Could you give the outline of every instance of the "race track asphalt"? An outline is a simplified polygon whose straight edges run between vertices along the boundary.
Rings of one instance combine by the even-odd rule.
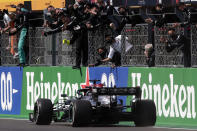
[[[20,120],[4,119],[0,119],[0,131],[188,131],[185,129],[172,129],[168,128],[152,127],[138,127],[123,125],[119,125],[101,126],[81,127],[74,127],[76,128],[66,125],[64,124],[66,123],[53,123],[50,125],[36,125],[33,123],[27,120]]]

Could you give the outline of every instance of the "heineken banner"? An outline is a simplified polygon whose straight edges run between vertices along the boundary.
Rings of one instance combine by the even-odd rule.
[[[81,87],[85,81],[86,72],[85,71],[85,67],[80,70],[74,70],[70,67],[26,67],[28,68],[24,68],[23,77],[23,90],[22,99],[21,116],[22,116],[26,117],[30,111],[31,113],[34,108],[34,105],[35,101],[39,98],[44,98],[51,99],[53,103],[59,101],[60,101],[64,98],[61,97],[62,94],[66,94],[69,96],[74,96],[76,95],[76,91],[81,88]]]
[[[156,105],[157,111],[157,125],[162,125],[178,127],[196,127],[197,118],[196,114],[197,110],[197,97],[196,93],[197,87],[197,69],[181,68],[135,68],[121,67],[119,68],[103,67],[81,68],[81,70],[74,70],[70,67],[26,67],[22,70],[19,68],[1,68],[1,108],[0,117],[5,117],[5,114],[8,114],[6,116],[17,118],[28,118],[28,113],[32,112],[34,108],[34,102],[39,98],[46,98],[51,99],[53,103],[57,102],[62,100],[61,94],[66,94],[69,96],[77,96],[76,91],[81,88],[83,88],[92,84],[89,80],[99,79],[106,87],[112,87],[117,86],[118,88],[125,87],[130,87],[140,86],[142,90],[142,99],[150,99],[154,100]],[[129,105],[131,100],[134,97],[119,97],[119,99],[122,99],[125,105]],[[4,92],[10,90],[6,87],[12,88],[12,106],[10,106],[10,93]]]
[[[196,114],[197,108],[197,97],[196,93],[197,87],[197,69],[188,69],[180,68],[182,69],[172,68],[131,68],[129,69],[128,80],[128,86],[140,86],[142,89],[142,99],[153,99],[155,102],[157,109],[157,124],[162,124],[174,126],[176,125],[187,126],[196,126],[197,118]]]

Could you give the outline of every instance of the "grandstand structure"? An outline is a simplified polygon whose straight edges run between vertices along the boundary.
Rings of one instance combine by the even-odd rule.
[[[10,11],[15,11],[15,9],[11,8],[10,5],[16,5],[20,3],[22,3],[27,7],[31,9],[33,11],[40,11],[46,8],[47,6],[52,5],[57,8],[61,8],[65,7],[66,1],[64,0],[0,0],[0,7],[1,11],[3,9],[8,9]]]
[[[29,35],[27,43],[27,47],[29,50],[28,56],[28,60],[27,64],[34,66],[71,66],[75,65],[75,44],[71,45],[67,45],[62,43],[63,39],[69,39],[72,34],[68,31],[63,32],[52,35],[46,37],[42,35],[42,31],[47,29],[40,27],[35,28],[29,28]],[[147,43],[148,37],[148,24],[140,24],[133,27],[127,25],[124,29],[122,33],[122,42],[124,42],[125,37],[129,37],[130,42],[134,47],[127,52],[122,51],[122,66],[135,67],[147,67],[146,60],[144,53],[144,47]],[[169,24],[162,29],[155,27],[155,67],[183,67],[181,51],[177,49],[170,53],[166,52],[164,44],[160,42],[160,36],[167,37],[167,29],[172,26]],[[98,45],[105,45],[104,40],[104,36],[110,31],[103,28],[93,31],[89,31],[89,35],[88,39],[89,45],[89,57],[88,64],[96,63],[98,57],[97,50]],[[14,59],[11,50],[6,49],[8,45],[9,37],[5,34],[0,37],[1,45],[1,65],[6,66],[13,66],[18,64],[18,59]],[[191,45],[192,67],[197,67],[197,37],[196,39],[197,34],[197,30],[196,26],[192,25],[191,28],[191,38],[190,36]],[[17,52],[17,46],[14,46],[14,51]],[[177,31],[182,31],[182,29],[178,27]],[[122,50],[125,50],[124,44],[122,45]],[[109,62],[102,65],[105,66],[109,65]]]

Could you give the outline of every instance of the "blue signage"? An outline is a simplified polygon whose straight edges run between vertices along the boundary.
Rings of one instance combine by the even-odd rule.
[[[0,67],[0,114],[7,114],[18,115],[20,114],[21,106],[22,87],[23,73],[23,68],[19,67]]]

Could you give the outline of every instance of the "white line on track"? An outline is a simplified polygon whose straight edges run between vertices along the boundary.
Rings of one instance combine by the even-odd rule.
[[[180,128],[168,127],[152,127],[155,128],[167,129],[178,130],[190,130],[195,131],[193,130],[197,131],[197,129],[184,128]]]

